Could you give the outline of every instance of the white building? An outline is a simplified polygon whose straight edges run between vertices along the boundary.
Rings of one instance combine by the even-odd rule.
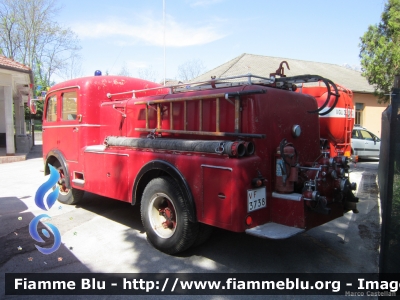
[[[4,147],[6,156],[14,156],[16,152],[28,152],[32,145],[32,141],[30,136],[26,134],[24,106],[28,101],[30,96],[32,99],[34,80],[32,70],[28,67],[13,60],[0,55],[0,149]]]

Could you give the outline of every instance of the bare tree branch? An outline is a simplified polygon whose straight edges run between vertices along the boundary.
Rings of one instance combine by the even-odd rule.
[[[125,63],[124,63],[121,69],[117,75],[122,76],[131,76],[130,72]]]
[[[183,81],[189,81],[197,77],[203,72],[205,71],[205,67],[202,61],[198,59],[195,59],[188,61],[178,67],[178,78]]]
[[[12,0],[10,0],[0,2],[0,48],[3,55],[12,59],[15,59],[17,53],[21,47],[21,40],[22,40],[16,13],[15,3]]]
[[[51,77],[55,74],[70,73],[72,64],[76,64],[77,53],[80,49],[79,42],[77,36],[71,29],[61,27],[55,20],[57,14],[60,9],[55,0],[0,0],[0,50],[4,55],[31,67],[36,77],[41,83],[41,85],[50,83]]]
[[[146,68],[139,68],[138,71],[138,77],[142,79],[154,82],[156,82],[157,78],[157,73],[153,68],[151,65],[150,67]]]

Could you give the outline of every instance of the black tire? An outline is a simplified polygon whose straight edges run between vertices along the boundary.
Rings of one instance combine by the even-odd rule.
[[[159,177],[150,181],[144,190],[141,205],[141,217],[144,228],[147,234],[148,241],[157,249],[168,254],[175,254],[183,251],[192,246],[198,236],[199,225],[196,221],[195,223],[189,221],[189,214],[187,201],[183,196],[179,187],[175,181],[169,177]]]
[[[199,224],[199,232],[197,237],[193,245],[195,247],[200,245],[207,241],[210,237],[213,232],[214,227],[211,226],[206,224],[200,223]]]
[[[57,161],[54,165],[54,166],[58,171],[60,174],[60,178],[58,182],[59,192],[59,194],[57,200],[62,203],[65,204],[70,205],[74,205],[80,202],[82,199],[84,195],[84,190],[81,190],[73,188],[69,188],[69,189],[65,187],[65,179],[63,175],[66,174],[66,170],[62,167],[60,163]]]

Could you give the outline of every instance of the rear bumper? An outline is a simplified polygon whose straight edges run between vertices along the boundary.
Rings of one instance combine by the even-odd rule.
[[[246,232],[248,234],[263,238],[274,239],[285,239],[293,236],[303,232],[306,230],[304,229],[298,228],[284,225],[276,223],[271,222],[249,229],[247,229]]]

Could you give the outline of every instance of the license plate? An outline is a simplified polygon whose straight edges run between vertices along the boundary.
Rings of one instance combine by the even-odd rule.
[[[251,212],[266,207],[266,189],[267,188],[263,187],[262,188],[247,190],[248,206],[248,212]]]

